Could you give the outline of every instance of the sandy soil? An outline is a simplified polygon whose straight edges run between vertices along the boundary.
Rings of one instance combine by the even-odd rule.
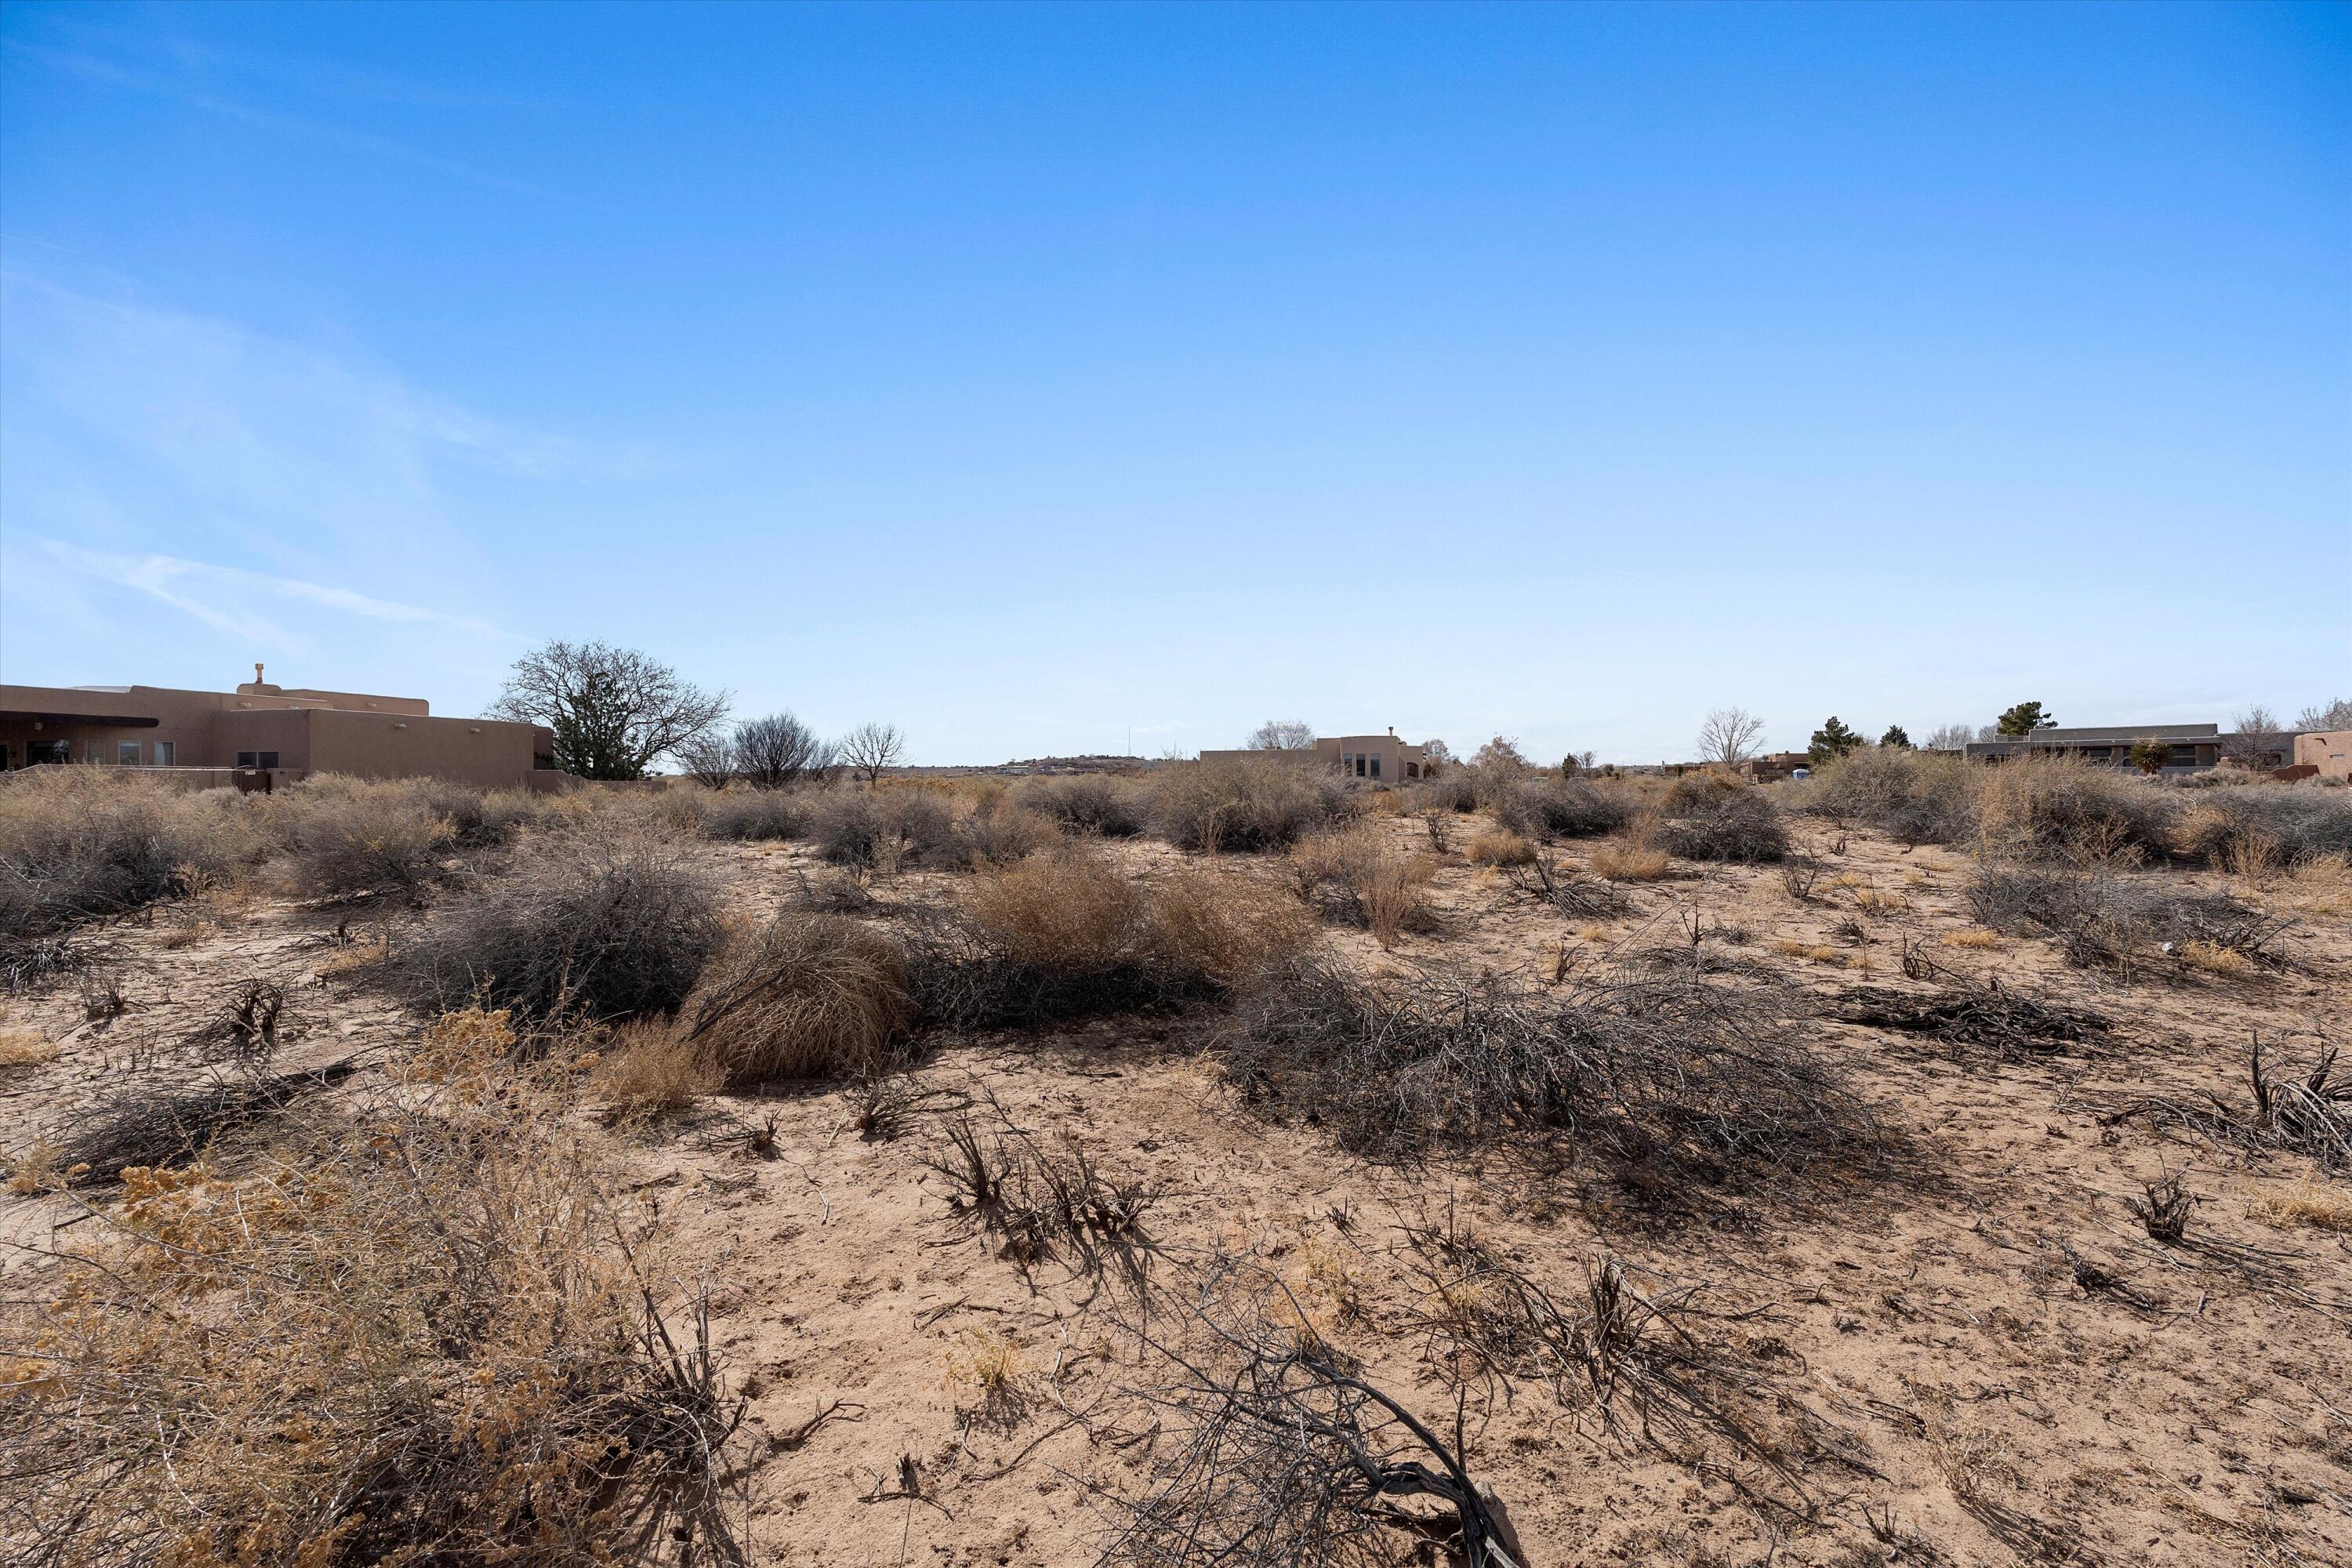
[[[1465,1412],[1470,1465],[1508,1504],[1534,1563],[2352,1563],[2352,1235],[2270,1214],[2268,1201],[2298,1191],[2352,1204],[2309,1164],[2101,1121],[2115,1095],[2152,1092],[2243,1105],[2251,1039],[2302,1061],[2352,1024],[2352,921],[2309,910],[2284,941],[2289,967],[2242,978],[2146,973],[2128,982],[2067,967],[2039,940],[1964,947],[1963,857],[1810,826],[1829,868],[1811,901],[1792,900],[1777,870],[1683,866],[1605,921],[1571,920],[1452,851],[1431,884],[1442,927],[1382,953],[1363,932],[1331,927],[1328,941],[1360,965],[1483,965],[1543,983],[1560,968],[1689,961],[1689,920],[1720,983],[1780,986],[1908,1151],[1901,1173],[1864,1190],[1764,1194],[1707,1216],[1668,1225],[1492,1163],[1384,1171],[1342,1154],[1313,1129],[1272,1127],[1243,1112],[1201,1059],[1185,1020],[1117,1021],[1057,1036],[950,1043],[918,1076],[943,1099],[992,1094],[1024,1128],[1075,1133],[1103,1165],[1164,1184],[1144,1266],[1171,1268],[1214,1240],[1255,1251],[1277,1269],[1343,1276],[1355,1304],[1331,1332],[1374,1378],[1452,1429],[1455,1403],[1420,1341],[1382,1329],[1416,1302],[1396,1252],[1396,1222],[1451,1204],[1532,1274],[1572,1291],[1588,1260],[1614,1253],[1670,1281],[1706,1281],[1761,1316],[1727,1331],[1785,1394],[1849,1436],[1858,1463],[1797,1458],[1811,1518],[1753,1504],[1727,1479],[1579,1423],[1536,1389]],[[1093,1561],[1107,1519],[1091,1489],[1135,1487],[1144,1458],[1108,1440],[1113,1394],[1130,1368],[1120,1283],[1046,1260],[1024,1269],[951,1226],[925,1121],[893,1140],[861,1140],[839,1091],[724,1097],[684,1121],[614,1139],[630,1180],[674,1217],[680,1284],[704,1286],[760,1445],[751,1538],[763,1562],[1066,1565]],[[194,934],[165,920],[114,932],[128,1014],[91,1023],[76,987],[8,1002],[6,1020],[59,1042],[55,1062],[0,1069],[0,1141],[16,1147],[144,1064],[247,975],[276,977],[292,994],[289,1067],[394,1042],[415,1023],[398,1004],[322,968],[337,922],[364,931],[368,910],[257,902]],[[1853,988],[1936,992],[1902,973],[1906,940],[1955,973],[2115,1019],[2110,1042],[2018,1065],[1830,1018]],[[712,847],[751,910],[796,901],[818,873],[795,847]],[[2127,1205],[2146,1180],[2185,1166],[2198,1203],[2185,1247],[2151,1242]],[[37,1242],[54,1210],[10,1199],[0,1230]],[[942,897],[954,879],[924,873],[879,887],[893,900]],[[1142,842],[1114,850],[1146,878],[1182,858]],[[773,1118],[778,1154],[757,1159],[731,1133]],[[1010,1368],[1002,1391],[985,1396],[969,1373],[978,1358]],[[909,1458],[923,1499],[866,1500],[896,1490]],[[2168,883],[2221,887],[2218,878],[2164,870]],[[1395,819],[1382,828],[1425,847],[1419,826]],[[1238,858],[1229,874],[1274,876],[1277,868]]]

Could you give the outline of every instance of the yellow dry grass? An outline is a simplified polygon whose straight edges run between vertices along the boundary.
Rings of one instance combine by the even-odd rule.
[[[1145,913],[1142,891],[1107,859],[1090,852],[1066,851],[1034,856],[1003,870],[980,876],[966,895],[966,906],[978,925],[1014,957],[1050,969],[1073,970],[1106,967],[1129,945]]]
[[[2249,1203],[2249,1212],[2264,1222],[2280,1226],[2303,1226],[2341,1234],[2352,1234],[2352,1190],[2309,1177],[2283,1190],[2260,1194]]]
[[[610,1125],[640,1124],[685,1110],[722,1088],[726,1076],[708,1050],[680,1038],[676,1026],[668,1020],[649,1019],[631,1022],[615,1028],[609,1045],[598,1055],[591,1073],[591,1091],[604,1104],[604,1120]]]
[[[1664,851],[1631,839],[1603,843],[1596,847],[1590,858],[1591,870],[1609,880],[1649,882],[1665,879],[1670,869],[1670,857]]]
[[[1960,949],[1982,951],[1999,948],[2000,940],[1996,932],[1979,928],[1969,928],[1948,932],[1940,939],[1944,945]]]
[[[41,1065],[56,1059],[61,1047],[37,1029],[20,1026],[0,1026],[0,1068],[21,1068]]]
[[[681,1009],[679,1039],[705,1054],[730,1085],[775,1079],[858,1076],[882,1069],[898,1037],[913,1021],[905,954],[892,939],[856,921],[824,914],[787,914],[758,931],[738,936]]]
[[[1465,848],[1465,858],[1474,865],[1502,867],[1531,864],[1536,858],[1535,848],[1524,837],[1507,828],[1495,827],[1478,834]]]
[[[2207,942],[2193,940],[2180,944],[2175,955],[2183,965],[2218,978],[2236,980],[2249,977],[2254,971],[2254,963],[2243,952]]]

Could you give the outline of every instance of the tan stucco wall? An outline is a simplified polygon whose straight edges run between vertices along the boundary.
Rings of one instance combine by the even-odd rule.
[[[2320,778],[2352,781],[2352,731],[2305,732],[2295,737],[2292,760],[2293,765],[2313,765],[2318,767]]]
[[[232,768],[240,752],[276,752],[280,770],[331,771],[374,778],[436,776],[491,788],[529,784],[543,731],[530,723],[427,717],[423,700],[294,689],[273,693],[212,693],[141,687],[113,691],[0,685],[0,710],[154,718],[152,728],[50,724],[37,731],[26,722],[0,722],[0,742],[11,744],[13,760],[21,764],[27,741],[68,739],[72,761],[114,763],[121,742],[139,742],[143,766],[158,763],[154,742],[172,742],[175,767]]]

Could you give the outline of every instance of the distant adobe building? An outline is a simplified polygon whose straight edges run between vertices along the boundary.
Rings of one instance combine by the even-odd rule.
[[[1973,762],[1998,763],[2025,755],[2063,755],[2098,764],[2129,768],[2131,749],[2136,742],[2152,741],[2168,748],[2162,773],[2167,776],[2208,771],[2217,767],[2237,736],[2221,732],[2216,723],[2084,728],[2047,728],[2023,736],[1969,743],[1965,755]],[[2291,740],[2282,736],[2277,744],[2254,760],[2257,766],[2271,770],[2288,765],[2294,749]]]
[[[320,772],[369,778],[437,777],[486,788],[553,786],[553,731],[527,722],[431,717],[425,700],[282,687],[265,683],[257,663],[255,679],[226,693],[130,686],[50,688],[0,684],[0,766],[8,769],[72,762],[167,770],[193,784],[228,784],[235,769],[269,779],[297,779]]]
[[[2292,767],[2313,767],[2318,778],[2352,782],[2352,731],[2304,731],[2294,737]]]
[[[1335,768],[1349,776],[1383,784],[1416,780],[1435,772],[1427,756],[1427,747],[1401,742],[1391,728],[1386,734],[1318,738],[1310,747],[1202,751],[1200,758],[1203,763],[1268,759],[1302,765]]]

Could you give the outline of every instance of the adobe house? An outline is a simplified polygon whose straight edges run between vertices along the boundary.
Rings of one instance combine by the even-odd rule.
[[[2235,735],[2222,733],[2216,723],[2088,728],[2049,728],[2024,736],[1969,743],[1964,752],[1969,761],[1998,763],[2026,755],[2063,755],[2096,764],[2127,768],[2133,766],[2129,752],[2136,742],[2151,740],[2167,747],[2167,760],[2160,772],[2167,777],[2202,772],[2217,768]],[[2279,748],[2258,757],[2256,764],[2266,769],[2284,765],[2289,758],[2284,739]]]
[[[437,777],[483,787],[554,787],[552,731],[526,722],[432,717],[425,700],[293,688],[266,683],[257,663],[254,679],[227,693],[131,686],[50,688],[0,684],[0,769],[72,762],[170,771],[178,781],[201,787],[232,783],[232,770],[246,770],[266,781],[333,773],[365,778]]]
[[[2315,776],[2332,781],[2352,781],[2352,731],[2304,731],[2294,736],[2292,767],[2312,766],[2316,770]]]
[[[1291,749],[1249,749],[1202,751],[1199,756],[1203,763],[1268,759],[1303,765],[1336,768],[1347,776],[1384,784],[1418,780],[1436,771],[1428,760],[1426,747],[1402,742],[1391,728],[1386,734],[1318,738],[1310,747]]]

